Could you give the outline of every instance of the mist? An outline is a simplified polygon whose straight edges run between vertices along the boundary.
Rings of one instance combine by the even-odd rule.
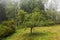
[[[60,11],[60,0],[48,0],[45,4],[45,8],[49,9],[50,7],[57,10],[58,11]]]
[[[52,8],[58,10],[56,11],[60,11],[60,1],[58,0],[47,0],[45,3],[45,8],[49,8],[48,9],[52,7]],[[8,5],[8,3],[12,3],[13,5],[17,3],[17,6],[19,6],[21,0],[0,0],[0,4],[4,4],[4,6],[7,2]]]

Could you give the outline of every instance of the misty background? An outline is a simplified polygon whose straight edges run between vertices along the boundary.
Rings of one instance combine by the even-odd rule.
[[[52,7],[53,9],[57,9],[57,11],[60,11],[60,1],[58,0],[47,0],[44,2],[45,8],[47,8],[48,9]],[[12,3],[14,5],[17,1],[19,5],[21,0],[0,0],[0,4],[4,4],[5,6],[5,3],[9,4],[7,3]]]

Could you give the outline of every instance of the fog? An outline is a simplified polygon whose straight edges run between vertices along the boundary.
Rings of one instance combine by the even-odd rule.
[[[45,8],[49,8],[48,9],[51,7],[57,10],[58,11],[60,11],[60,0],[48,0],[45,4]]]
[[[45,8],[49,8],[47,9],[52,8],[53,8],[57,10],[58,11],[60,11],[60,0],[47,0],[45,3]],[[17,6],[19,6],[20,2],[20,0],[0,0],[0,4],[4,4],[4,6],[6,2],[8,5],[9,2],[13,4],[17,3]]]

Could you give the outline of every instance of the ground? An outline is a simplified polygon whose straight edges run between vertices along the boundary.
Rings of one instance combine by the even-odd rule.
[[[23,27],[23,29],[16,30],[16,34],[15,32],[12,36],[7,37],[6,40],[60,40],[60,25],[53,25],[55,26],[43,27],[37,27],[33,28],[33,32],[34,33],[30,34],[30,28],[27,28],[26,31]]]

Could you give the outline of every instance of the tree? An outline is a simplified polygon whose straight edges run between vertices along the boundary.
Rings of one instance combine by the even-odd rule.
[[[18,19],[20,20],[18,20],[20,25],[24,25],[23,26],[31,28],[30,32],[31,30],[31,35],[32,33],[32,29],[35,27],[42,26],[46,25],[43,23],[46,19],[46,15],[44,9],[44,5],[41,0],[30,0],[26,1],[26,0],[25,1],[23,0],[21,3],[20,9],[21,9],[18,14]]]
[[[56,23],[57,17],[57,11],[52,9],[48,9],[47,11],[46,9],[46,12],[48,16],[48,20],[53,21],[55,23]]]
[[[32,29],[35,27],[38,27],[46,25],[47,24],[44,24],[46,19],[46,15],[44,11],[45,10],[41,10],[37,7],[38,8],[34,8],[34,11],[33,9],[32,13],[25,12],[22,10],[19,11],[18,15],[19,25],[21,26],[22,25],[24,27],[29,27],[31,30],[30,29],[32,35]]]
[[[32,10],[36,7],[37,7],[42,10],[44,10],[44,5],[41,0],[36,1],[38,0],[24,0],[26,1],[23,0],[20,5],[21,5],[20,8],[25,11],[31,13],[32,13]]]
[[[0,4],[0,23],[4,20],[6,20],[7,19],[6,14],[5,5],[1,3]]]

